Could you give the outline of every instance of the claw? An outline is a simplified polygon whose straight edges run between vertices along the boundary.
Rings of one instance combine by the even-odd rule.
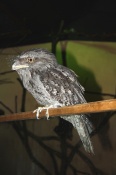
[[[36,118],[39,119],[40,119],[39,116],[40,112],[41,114],[42,108],[43,107],[38,107],[37,109],[32,112],[35,113],[36,113]]]
[[[46,109],[46,115],[48,121],[49,119],[49,108]]]
[[[49,119],[49,109],[54,107],[52,106],[54,105],[49,105],[51,106],[42,107],[38,107],[35,111],[34,109],[33,113],[36,113],[36,118],[39,119],[40,119],[39,117],[39,113],[40,114],[42,110],[46,109],[46,116],[48,121]]]

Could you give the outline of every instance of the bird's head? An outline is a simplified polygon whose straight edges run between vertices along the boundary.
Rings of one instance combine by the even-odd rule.
[[[14,59],[14,64],[12,66],[12,70],[14,70],[18,71],[22,69],[24,70],[25,69],[29,69],[27,70],[34,68],[41,69],[39,70],[46,68],[44,67],[48,67],[55,66],[57,63],[56,59],[54,55],[55,54],[50,53],[48,50],[44,49],[33,49],[23,52]]]

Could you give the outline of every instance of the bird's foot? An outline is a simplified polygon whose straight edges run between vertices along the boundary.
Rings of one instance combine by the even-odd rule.
[[[46,116],[48,121],[49,119],[49,109],[55,107],[53,105],[49,105],[51,106],[39,107],[37,109],[32,112],[35,113],[36,113],[36,118],[39,119],[39,115],[42,111],[43,110],[45,109],[46,111]]]

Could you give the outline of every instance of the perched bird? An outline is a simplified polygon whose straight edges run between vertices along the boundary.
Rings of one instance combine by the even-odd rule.
[[[76,74],[71,70],[70,69],[59,64],[58,63],[56,59],[55,55],[44,49],[41,49],[37,48],[39,49],[34,49],[26,51],[17,56],[14,60],[14,64],[12,65],[12,69],[17,71],[20,77],[23,82],[24,87],[31,93],[38,103],[43,105],[46,106],[59,107],[78,104],[82,103],[86,103],[86,101],[84,97],[83,98],[84,89],[79,82],[77,78],[78,78]],[[60,116],[64,119],[70,122],[77,130],[84,147],[87,152],[92,153],[94,152],[93,149],[89,134],[91,133],[93,129],[92,125],[86,116],[82,114],[83,115],[78,115],[68,116],[66,117]]]

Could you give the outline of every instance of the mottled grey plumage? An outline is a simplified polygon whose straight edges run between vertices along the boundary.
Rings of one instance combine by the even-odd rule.
[[[70,69],[58,64],[54,55],[48,51],[44,49],[33,49],[25,52],[24,52],[15,59],[13,64],[12,69],[17,71],[19,75],[23,82],[24,87],[31,93],[38,103],[43,105],[46,106],[52,105],[56,107],[61,106],[65,106],[83,103],[87,103],[83,96],[84,89],[80,84],[78,81],[76,74],[71,70]],[[87,152],[92,152],[93,154],[93,147],[91,143],[89,135],[92,131],[92,126],[88,119],[85,115],[73,115],[75,116],[61,117],[64,119],[72,123],[73,125],[77,130],[81,140],[82,140],[84,147]]]

